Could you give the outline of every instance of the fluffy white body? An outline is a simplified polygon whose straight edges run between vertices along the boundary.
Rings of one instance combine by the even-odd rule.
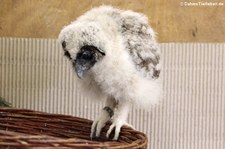
[[[76,60],[77,55],[81,48],[86,45],[90,45],[94,46],[106,55],[99,58],[92,68],[88,72],[83,79],[79,81],[82,90],[90,93],[92,98],[100,99],[105,98],[106,100],[106,106],[111,108],[114,112],[114,116],[110,117],[109,113],[105,110],[103,110],[97,119],[93,122],[92,128],[91,137],[100,135],[101,130],[107,121],[112,120],[112,124],[107,133],[108,137],[115,126],[115,135],[113,139],[117,140],[119,135],[120,129],[126,122],[130,104],[134,104],[147,109],[159,102],[161,91],[159,80],[160,67],[159,63],[160,57],[160,52],[155,39],[155,35],[152,29],[148,24],[148,20],[145,15],[131,11],[124,11],[108,6],[103,6],[92,9],[67,26],[63,28],[59,36],[60,42],[66,41],[66,50],[70,55],[72,60]]]

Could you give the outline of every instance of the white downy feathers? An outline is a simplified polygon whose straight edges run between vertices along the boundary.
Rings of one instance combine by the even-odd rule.
[[[160,59],[160,51],[155,39],[155,34],[152,29],[148,24],[148,20],[145,15],[131,11],[124,11],[108,6],[99,6],[101,7],[94,8],[78,18],[69,25],[64,27],[59,36],[61,44],[64,40],[67,44],[67,50],[70,54],[72,59],[75,60],[77,54],[81,48],[86,45],[90,45],[94,46],[101,51],[105,53],[105,56],[98,60],[82,80],[79,80],[83,90],[91,92],[91,98],[99,99],[102,98],[112,97],[117,101],[128,101],[131,103],[148,109],[150,105],[154,105],[160,100],[161,89],[159,79],[160,67],[159,63]]]

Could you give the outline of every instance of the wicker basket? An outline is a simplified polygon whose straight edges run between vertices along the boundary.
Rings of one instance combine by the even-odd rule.
[[[89,138],[92,121],[85,119],[65,115],[55,114],[50,114],[42,112],[38,112],[30,110],[19,109],[13,108],[0,107],[0,148],[39,148],[47,147],[52,148],[109,148],[113,149],[138,148],[147,148],[147,139],[146,135],[142,133],[125,126],[121,128],[120,136],[118,141],[112,141],[106,138],[106,132],[109,127],[109,123],[104,127],[100,137],[98,140],[92,140]]]

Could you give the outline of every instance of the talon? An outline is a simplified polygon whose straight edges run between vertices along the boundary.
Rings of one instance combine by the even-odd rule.
[[[92,125],[91,130],[90,138],[92,139],[94,137],[95,129],[96,131],[97,121],[94,121]]]
[[[104,121],[99,121],[98,125],[97,123],[96,132],[96,137],[99,137],[102,129],[105,125],[107,123]]]
[[[112,124],[109,128],[109,130],[107,132],[106,137],[109,138],[109,134],[110,135],[112,131],[115,126],[115,124]]]
[[[112,124],[107,132],[106,138],[107,137],[108,139],[113,129],[115,128],[115,134],[112,140],[118,140],[121,129],[121,128],[125,123],[125,122],[117,120],[118,121],[114,121],[113,124]]]
[[[93,123],[91,128],[91,132],[90,137],[91,139],[95,137],[99,137],[101,132],[102,128],[105,126],[106,122],[110,120],[110,118],[107,112],[105,111],[103,111],[100,115]]]
[[[120,131],[121,131],[122,124],[120,124],[120,125],[116,127],[115,132],[115,134],[113,140],[118,140]]]

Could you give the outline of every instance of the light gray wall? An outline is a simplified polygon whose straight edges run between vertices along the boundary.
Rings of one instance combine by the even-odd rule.
[[[150,142],[149,148],[156,149],[224,149],[225,145],[225,43],[218,44],[204,43],[162,43],[160,46],[162,50],[162,65],[163,70],[162,75],[162,79],[164,92],[163,99],[160,105],[148,112],[138,109],[133,108],[130,113],[129,118],[129,122],[138,130],[142,131],[148,135]],[[103,106],[103,103],[96,103],[91,100],[86,99],[81,92],[76,90],[76,80],[70,64],[66,59],[62,57],[62,51],[56,40],[44,39],[3,38],[0,38],[0,96],[4,97],[16,107],[21,108],[25,108],[54,113],[63,113],[90,119],[94,119]]]

